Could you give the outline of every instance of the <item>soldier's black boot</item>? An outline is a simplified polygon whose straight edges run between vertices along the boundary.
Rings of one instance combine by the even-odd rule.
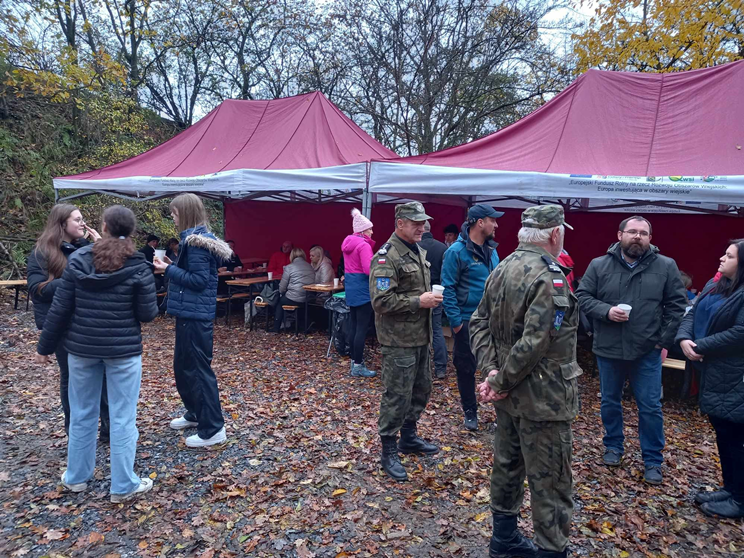
[[[436,454],[439,450],[438,446],[430,443],[417,436],[416,423],[405,423],[401,429],[401,437],[398,446],[399,451],[404,454],[415,454],[419,453],[426,454]]]
[[[489,558],[535,558],[538,554],[538,549],[531,540],[523,536],[517,529],[517,515],[506,515],[493,513],[493,533],[489,547]]]
[[[402,465],[399,457],[396,436],[381,436],[382,447],[381,462],[382,467],[388,476],[397,481],[402,482],[407,480],[407,474],[405,469]]]
[[[568,550],[566,549],[561,552],[549,551],[541,549],[538,549],[537,554],[537,558],[568,558]]]

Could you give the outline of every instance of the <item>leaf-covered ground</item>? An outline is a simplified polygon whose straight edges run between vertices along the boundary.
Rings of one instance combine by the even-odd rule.
[[[414,556],[486,557],[490,526],[488,500],[493,408],[481,408],[481,429],[476,435],[463,430],[453,367],[444,381],[435,381],[432,398],[420,425],[421,434],[443,447],[438,456],[403,460],[412,479],[403,485],[392,482],[378,469],[379,440],[375,431],[381,382],[348,377],[349,359],[325,356],[328,339],[322,334],[294,337],[216,326],[214,366],[219,379],[229,441],[220,451],[187,450],[182,434],[168,429],[168,421],[182,412],[172,373],[173,319],[160,318],[144,327],[145,351],[138,423],[140,434],[135,471],[155,479],[152,493],[132,505],[112,505],[108,499],[108,446],[99,447],[95,480],[84,494],[62,493],[57,483],[65,465],[66,445],[58,399],[56,364],[40,367],[31,362],[37,338],[31,312],[14,311],[3,293],[0,316],[0,556],[285,556],[289,557]],[[571,539],[574,556],[743,556],[744,550],[743,522],[710,520],[695,509],[690,498],[696,488],[717,485],[720,472],[712,429],[692,405],[671,401],[664,404],[667,443],[665,483],[653,488],[641,482],[641,466],[635,405],[626,402],[626,433],[629,443],[623,468],[613,472],[601,465],[601,422],[599,416],[598,381],[588,373],[581,378],[582,414],[575,424],[574,469],[576,510]],[[528,497],[522,511],[521,527],[531,534]],[[371,348],[375,368],[379,369],[379,349]]]

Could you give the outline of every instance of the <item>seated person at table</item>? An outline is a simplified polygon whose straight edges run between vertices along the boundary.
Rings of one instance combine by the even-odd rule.
[[[291,263],[285,267],[280,283],[279,289],[281,296],[275,312],[274,332],[278,333],[283,322],[284,318],[284,314],[283,305],[292,305],[302,307],[306,302],[308,292],[302,287],[315,283],[315,271],[309,262],[307,262],[305,251],[299,248],[295,248],[291,250],[290,259]]]
[[[328,284],[332,283],[335,276],[331,260],[325,253],[321,246],[315,245],[310,250],[310,262],[315,272],[315,282],[321,284]]]
[[[290,241],[285,241],[282,245],[280,251],[273,254],[269,261],[267,271],[269,272],[273,272],[275,276],[279,276],[283,274],[284,267],[290,264],[290,253],[293,248],[293,243]]]
[[[159,243],[160,238],[153,234],[149,234],[147,238],[146,245],[138,251],[141,253],[143,253],[147,261],[152,265],[155,253]]]
[[[225,267],[227,271],[234,271],[238,267],[242,267],[243,265],[239,257],[235,251],[235,242],[232,240],[227,240],[226,242],[232,251],[232,255],[230,259],[223,262],[223,266]]]
[[[175,238],[170,238],[167,243],[166,253],[166,257],[168,257],[172,262],[176,261],[178,257],[179,247],[179,240]]]
[[[697,295],[697,290],[692,288],[693,282],[692,277],[688,274],[682,271],[680,272],[687,296],[691,304],[695,299]]]

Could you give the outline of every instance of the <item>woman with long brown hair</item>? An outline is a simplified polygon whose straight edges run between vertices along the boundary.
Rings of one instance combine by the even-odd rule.
[[[44,355],[52,354],[64,336],[64,346],[68,353],[71,418],[68,442],[67,470],[63,473],[61,482],[69,491],[83,492],[94,473],[96,453],[96,430],[103,377],[105,372],[110,395],[111,429],[111,501],[118,504],[151,490],[153,482],[148,478],[142,479],[133,472],[138,435],[136,419],[142,369],[142,351],[141,322],[151,322],[158,314],[155,285],[152,269],[142,253],[136,251],[131,237],[136,225],[135,217],[131,210],[121,206],[111,206],[103,214],[103,240],[77,250],[71,257],[46,318],[37,349],[37,362],[43,362]]]
[[[43,329],[45,320],[69,258],[76,250],[89,244],[86,236],[96,241],[102,237],[93,229],[86,224],[78,208],[70,204],[57,204],[51,209],[45,227],[27,261],[28,288],[32,298],[36,325],[39,330]],[[63,410],[65,431],[69,434],[70,410],[68,391],[69,372],[67,352],[61,342],[54,352],[60,368],[60,397]],[[109,438],[109,420],[105,381],[100,404],[101,430],[101,442],[107,442]]]
[[[176,333],[174,357],[174,371],[177,389],[186,410],[184,415],[171,421],[170,427],[177,430],[197,427],[197,434],[186,438],[186,445],[190,447],[205,447],[226,442],[226,436],[217,380],[211,365],[213,353],[213,320],[215,315],[218,280],[218,268],[232,256],[232,250],[225,242],[217,238],[209,231],[206,211],[199,197],[193,194],[183,194],[174,198],[170,205],[171,214],[180,233],[180,250],[177,262],[168,264],[156,258],[153,263],[157,271],[163,271],[169,283],[167,301],[167,312],[176,317]]]

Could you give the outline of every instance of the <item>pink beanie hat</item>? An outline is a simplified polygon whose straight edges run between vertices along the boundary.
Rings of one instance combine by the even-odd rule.
[[[373,226],[373,223],[361,213],[358,209],[354,208],[352,211],[353,221],[353,233],[359,233],[374,227]]]

